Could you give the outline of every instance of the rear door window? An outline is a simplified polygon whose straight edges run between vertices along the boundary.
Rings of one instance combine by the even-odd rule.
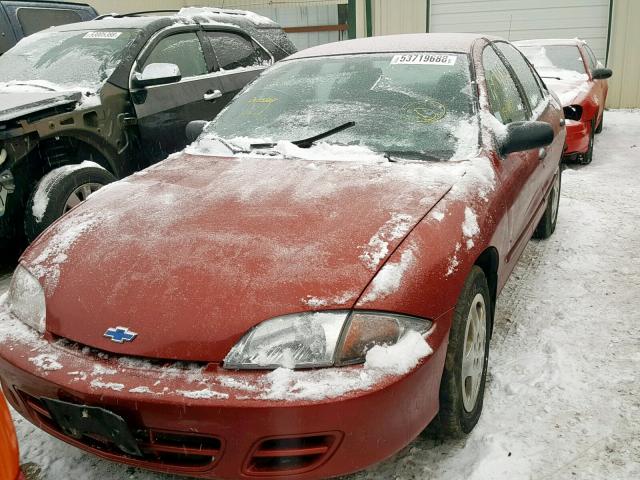
[[[539,105],[543,98],[543,94],[531,68],[521,53],[508,43],[500,42],[495,44],[500,51],[506,58],[518,77],[528,99],[531,108],[534,109]]]
[[[154,63],[167,63],[177,65],[180,69],[181,74],[183,78],[197,76],[208,73],[208,69],[201,45],[197,35],[193,32],[185,32],[172,35],[164,38],[159,41],[145,61],[144,66]]]
[[[205,35],[212,47],[221,70],[232,70],[244,67],[267,67],[271,62],[271,57],[258,45],[251,40],[240,35],[231,32],[217,31],[207,31]]]
[[[485,77],[491,110],[494,116],[504,124],[506,124],[517,121],[525,121],[527,118],[527,113],[524,102],[514,81],[509,71],[504,63],[489,45],[483,52],[483,62],[485,73]]]
[[[30,35],[50,27],[72,23],[80,22],[82,19],[79,13],[70,9],[55,9],[26,7],[22,7],[17,10],[17,17],[24,35]]]

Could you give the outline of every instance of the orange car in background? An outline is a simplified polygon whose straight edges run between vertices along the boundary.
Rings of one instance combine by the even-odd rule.
[[[19,467],[18,445],[12,421],[7,404],[1,391],[0,392],[0,480],[20,480],[24,479]]]

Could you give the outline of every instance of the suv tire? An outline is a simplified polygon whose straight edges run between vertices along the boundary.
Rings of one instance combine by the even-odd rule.
[[[92,162],[84,162],[78,165],[67,165],[53,170],[44,176],[35,187],[28,201],[24,220],[25,234],[29,242],[33,241],[36,237],[56,220],[76,205],[82,202],[91,194],[103,186],[117,180],[114,176],[105,169]]]

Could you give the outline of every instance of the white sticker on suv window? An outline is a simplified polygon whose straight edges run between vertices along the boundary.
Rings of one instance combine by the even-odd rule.
[[[96,31],[91,31],[93,32],[88,32],[82,37],[85,39],[116,39],[120,36],[122,32],[118,32]]]
[[[406,54],[396,55],[392,58],[391,63],[393,65],[398,65],[402,64],[407,65],[443,65],[450,66],[455,64],[457,59],[456,55],[422,53],[420,54]]]

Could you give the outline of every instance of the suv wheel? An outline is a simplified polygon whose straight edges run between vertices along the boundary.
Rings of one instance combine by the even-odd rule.
[[[57,219],[71,209],[85,200],[89,196],[103,186],[116,180],[112,174],[95,163],[89,162],[84,162],[78,165],[68,165],[53,170],[44,176],[38,183],[27,204],[24,223],[26,238],[31,242],[43,231]]]

